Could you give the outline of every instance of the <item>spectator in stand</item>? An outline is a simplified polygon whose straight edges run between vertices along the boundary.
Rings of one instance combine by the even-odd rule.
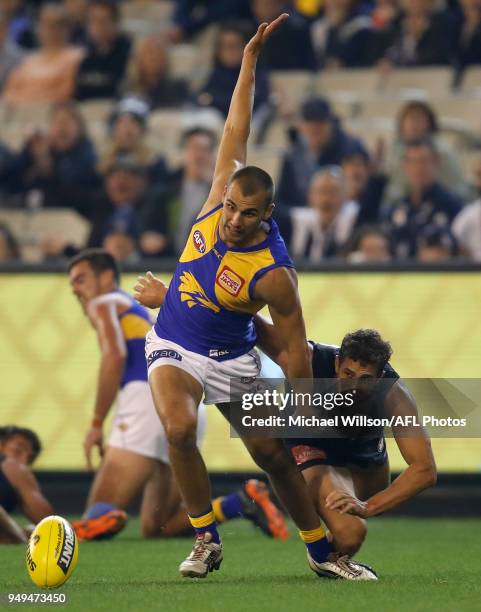
[[[69,23],[70,33],[70,41],[72,44],[84,46],[87,44],[87,28],[86,26],[87,20],[88,0],[63,0],[63,5],[65,9]]]
[[[385,57],[386,51],[392,44],[397,32],[399,31],[402,15],[400,0],[376,0],[375,5],[371,14],[373,40],[372,45],[371,64],[376,62]]]
[[[163,193],[163,203],[159,206],[159,202],[151,201],[151,206],[144,209],[143,222],[145,228],[161,232],[165,224],[165,211],[168,216],[169,235],[173,238],[172,250],[177,254],[181,253],[192,224],[206,199],[209,192],[214,170],[217,139],[215,134],[208,129],[197,127],[189,130],[183,134],[181,144],[183,151],[183,157],[182,166],[172,173],[169,187]],[[147,254],[148,248],[143,243],[143,251]]]
[[[230,22],[221,25],[215,41],[214,60],[214,67],[202,88],[197,98],[198,105],[209,106],[219,110],[226,118],[228,111],[232,94],[238,78],[243,55],[244,48],[250,37],[250,33],[243,23]],[[263,114],[269,107],[269,80],[268,73],[261,65],[256,68],[256,84],[255,89],[253,122],[256,123],[256,115]]]
[[[96,247],[101,246],[107,235],[114,233],[130,236],[137,245],[141,229],[140,212],[146,201],[150,187],[148,179],[147,168],[139,164],[137,160],[128,156],[116,158],[107,170],[104,180],[104,191],[93,204],[91,217],[92,225],[92,230],[87,246]],[[163,235],[163,243],[159,249],[161,252],[167,245],[167,237]]]
[[[134,263],[140,260],[140,255],[136,247],[136,242],[129,234],[117,231],[114,231],[107,234],[104,238],[102,247],[114,257],[118,261],[124,263]]]
[[[69,46],[68,41],[69,34],[66,14],[61,6],[53,4],[44,4],[40,12],[38,33],[40,46],[39,50],[27,54],[23,61],[9,74],[3,93],[3,99],[10,104],[53,102],[59,102],[67,100],[72,97],[76,72],[83,53],[80,48]]]
[[[157,35],[152,35],[141,41],[136,51],[131,65],[129,85],[128,89],[148,101],[151,110],[162,108],[181,107],[189,98],[188,86],[185,80],[171,77],[170,72],[167,44]]]
[[[87,24],[88,44],[86,54],[80,65],[77,76],[75,96],[77,100],[102,99],[116,97],[125,74],[131,48],[131,42],[128,36],[120,32],[120,8],[117,3],[112,0],[92,0],[88,7]]]
[[[315,97],[307,100],[302,104],[300,111],[300,120],[297,126],[289,129],[290,144],[283,158],[277,193],[278,203],[283,206],[303,206],[306,201],[308,186],[311,178],[318,169],[326,165],[340,165],[347,155],[356,152],[365,153],[365,149],[360,140],[347,134],[342,128],[341,122],[333,112],[328,102],[322,98]]]
[[[439,228],[448,228],[455,217],[462,208],[463,202],[459,197],[441,185],[440,180],[440,168],[439,157],[432,142],[427,139],[408,143],[404,151],[403,170],[407,186],[404,197],[390,205],[385,213],[386,227],[391,231],[395,244],[397,256],[401,258],[416,256],[417,241],[422,231],[429,225]]]
[[[417,240],[416,259],[421,262],[430,263],[434,263],[441,262],[452,259],[458,256],[458,249],[456,241],[449,228],[442,228],[434,226],[427,226],[421,232]]]
[[[464,207],[454,220],[452,226],[452,232],[457,240],[462,254],[475,261],[481,262],[481,198]]]
[[[413,66],[446,65],[450,63],[451,41],[451,31],[452,27],[446,13],[436,10],[433,0],[404,0],[404,12],[397,29],[393,34],[391,45],[387,49],[382,66],[386,68],[393,65],[398,66]]]
[[[371,59],[371,54],[373,37],[370,17],[359,12],[357,0],[325,0],[324,16],[313,24],[311,30],[313,43],[317,56],[319,65],[326,69],[338,69],[342,67],[360,67],[367,66]]]
[[[266,68],[274,70],[316,70],[317,64],[311,40],[309,25],[305,19],[295,13],[292,8],[292,2],[287,0],[249,0],[256,27],[263,22],[270,22],[284,12],[290,13],[290,17],[279,30],[273,33],[263,47],[261,62]]]
[[[393,257],[393,252],[392,243],[389,235],[379,227],[374,225],[366,225],[360,227],[354,234],[347,248],[347,254],[346,258],[349,263],[359,264],[362,263],[383,263],[391,261]]]
[[[438,154],[440,165],[439,179],[441,184],[458,194],[461,198],[465,199],[469,197],[470,189],[457,155],[449,143],[443,140],[439,133],[439,126],[437,117],[433,108],[426,102],[417,100],[408,102],[400,109],[397,121],[397,138],[387,156],[386,163],[386,171],[389,177],[389,185],[387,191],[387,198],[391,201],[401,196],[405,189],[404,176],[402,170],[403,157],[406,145],[413,141],[429,138],[434,144]]]
[[[12,176],[15,157],[13,153],[0,140],[0,206],[5,204],[8,196],[13,189],[14,191],[14,184],[12,189],[12,183],[15,184],[15,180]]]
[[[8,37],[9,41],[25,49],[30,49],[36,46],[36,38],[33,29],[32,22],[28,13],[25,0],[0,0],[0,11],[6,13],[9,23]]]
[[[88,201],[94,191],[98,186],[98,180],[95,169],[96,163],[96,153],[93,145],[88,136],[83,118],[73,102],[63,102],[53,106],[50,113],[48,131],[44,133],[38,131],[29,138],[15,161],[15,171],[21,192],[25,192],[31,189],[39,189],[42,194],[43,205],[47,207],[66,207],[73,208],[85,215],[87,211]]]
[[[15,237],[7,225],[1,222],[0,223],[0,262],[3,263],[7,262],[18,261],[21,257],[19,246]]]
[[[307,206],[290,208],[290,223],[280,230],[288,246],[290,255],[297,258],[306,258],[313,263],[317,263],[324,259],[339,256],[352,234],[356,221],[359,208],[357,203],[347,200],[346,187],[342,171],[339,167],[327,167],[316,172],[310,182],[307,199]]]
[[[23,59],[23,52],[19,46],[15,42],[8,40],[8,28],[9,20],[6,13],[0,10],[0,95],[2,91],[7,78],[12,69]]]
[[[247,0],[224,0],[220,1],[204,0],[174,0],[175,8],[173,18],[173,23],[169,32],[169,36],[172,42],[178,43],[190,38],[201,31],[209,25],[229,19],[238,19],[245,20],[251,17],[249,6]]]
[[[342,159],[342,168],[346,183],[347,195],[349,199],[359,204],[359,214],[357,220],[357,226],[378,222],[387,181],[386,175],[378,171],[371,163],[368,154],[364,151],[350,153]]]
[[[461,16],[456,28],[455,35],[454,68],[459,79],[467,66],[481,64],[481,0],[460,0]]]
[[[127,155],[136,160],[138,164],[148,168],[149,179],[153,184],[161,183],[166,179],[167,171],[163,158],[155,155],[145,141],[149,109],[145,101],[139,98],[128,96],[120,101],[114,109],[110,121],[111,140],[99,163],[99,172],[104,174],[112,165],[119,156],[123,157]]]

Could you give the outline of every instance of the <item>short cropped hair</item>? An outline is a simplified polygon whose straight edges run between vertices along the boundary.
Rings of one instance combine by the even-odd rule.
[[[96,274],[109,270],[113,271],[114,278],[117,284],[120,282],[120,272],[118,264],[114,257],[104,249],[98,248],[90,248],[82,251],[71,259],[68,264],[68,272],[70,272],[73,267],[79,263],[84,261],[88,262]]]
[[[375,365],[379,374],[384,369],[392,354],[392,348],[389,342],[383,340],[378,331],[373,329],[361,329],[356,331],[346,334],[342,342],[339,352],[339,361],[341,362],[346,358],[369,365]]]
[[[272,179],[269,174],[260,168],[253,166],[245,166],[234,172],[231,176],[228,182],[228,186],[235,182],[238,183],[244,196],[252,196],[262,192],[265,196],[264,204],[266,208],[274,201],[274,184]]]
[[[119,21],[121,16],[120,12],[119,3],[114,0],[90,0],[89,4],[89,8],[103,8],[107,9],[110,13],[113,20],[117,22]]]
[[[14,436],[21,436],[28,440],[32,447],[32,455],[29,463],[32,464],[38,457],[42,449],[41,443],[39,437],[33,430],[13,425],[9,425],[0,427],[0,443],[6,442]]]

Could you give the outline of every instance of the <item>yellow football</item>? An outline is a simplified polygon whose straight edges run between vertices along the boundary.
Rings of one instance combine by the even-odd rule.
[[[77,564],[78,558],[78,541],[75,533],[69,522],[62,517],[53,515],[45,518],[37,525],[30,538],[27,546],[26,559],[27,569],[31,579],[40,588],[57,588],[66,582],[73,572]]]

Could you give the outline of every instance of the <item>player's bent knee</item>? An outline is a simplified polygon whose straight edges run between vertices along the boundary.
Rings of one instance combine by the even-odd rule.
[[[166,423],[165,427],[166,435],[169,445],[175,447],[190,447],[196,445],[197,435],[197,422],[193,419],[189,419],[183,422]]]
[[[348,521],[339,524],[330,528],[336,549],[343,554],[346,554],[350,556],[354,555],[361,547],[365,539],[368,530],[366,521],[363,519],[358,517],[350,516]]]
[[[266,444],[262,444],[251,449],[251,456],[258,466],[264,471],[268,473],[273,473],[286,470],[294,465],[290,456],[285,448],[282,444],[278,445],[270,445],[266,439]]]

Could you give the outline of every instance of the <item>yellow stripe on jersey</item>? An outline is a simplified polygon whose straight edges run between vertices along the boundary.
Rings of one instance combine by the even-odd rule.
[[[183,252],[180,257],[179,262],[182,263],[193,261],[202,257],[211,251],[214,246],[217,239],[216,232],[218,221],[222,213],[222,206],[219,210],[198,221],[194,222]]]
[[[135,314],[128,314],[120,318],[120,324],[125,340],[130,340],[140,338],[144,338],[151,327],[151,324],[141,317]]]
[[[220,308],[207,297],[202,287],[195,277],[191,272],[184,272],[180,277],[181,282],[178,289],[181,295],[181,302],[186,302],[190,309],[191,308],[196,305],[200,305],[212,310],[216,313],[220,312]]]
[[[199,517],[193,517],[189,515],[189,519],[191,523],[194,528],[202,528],[212,524],[215,520],[214,512],[211,511],[206,514]]]

